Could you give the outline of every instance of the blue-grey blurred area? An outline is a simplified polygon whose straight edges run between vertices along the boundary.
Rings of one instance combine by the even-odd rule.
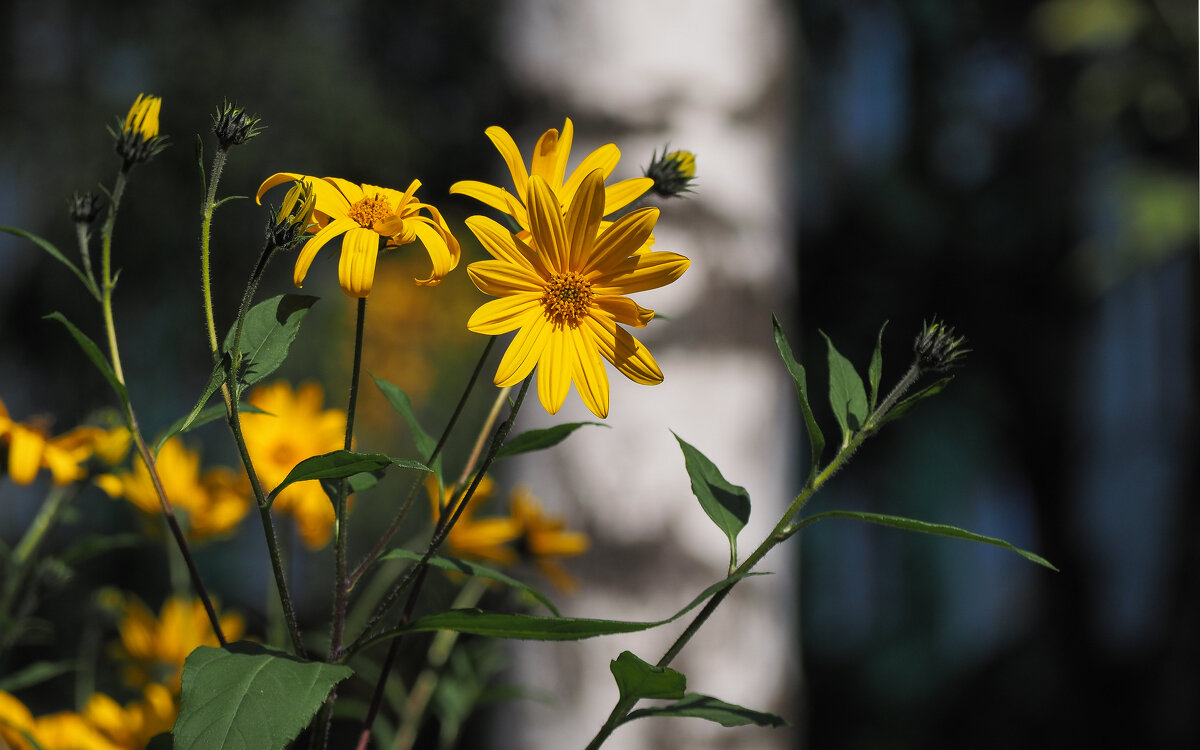
[[[1200,509],[1197,505],[1197,8],[1190,0],[794,0],[791,151],[796,264],[793,344],[809,368],[811,393],[824,393],[825,332],[863,370],[884,319],[884,388],[908,367],[910,342],[924,320],[939,315],[969,339],[970,354],[946,391],[869,442],[811,509],[854,508],[962,526],[1038,552],[1059,568],[1055,574],[999,549],[831,519],[805,530],[798,582],[804,683],[794,717],[812,748],[1194,747],[1200,744]],[[163,96],[162,127],[173,145],[134,174],[115,234],[117,328],[142,424],[152,433],[189,409],[208,372],[199,289],[197,132],[211,156],[210,114],[226,98],[263,117],[267,131],[231,154],[221,193],[252,195],[263,177],[281,170],[404,188],[413,176],[456,228],[474,207],[445,197],[452,181],[496,177],[498,162],[482,131],[491,124],[540,131],[567,115],[507,78],[499,41],[507,31],[505,2],[84,2],[12,0],[0,13],[0,222],[41,234],[74,259],[74,237],[66,211],[70,194],[110,183],[118,165],[105,131],[141,91]],[[64,431],[113,398],[50,314],[57,309],[99,340],[98,309],[67,270],[28,242],[0,234],[0,397],[16,419],[52,414],[52,432]],[[266,214],[249,199],[220,208],[213,228],[213,274],[219,327],[227,326],[257,252]],[[324,296],[308,335],[343,341],[350,303],[333,284],[334,254],[326,250],[305,290]],[[0,483],[0,537],[11,546],[45,488],[24,489]],[[345,378],[348,349],[339,343],[329,357],[303,346],[285,374]],[[128,588],[165,586],[160,557],[129,554],[111,564]],[[218,552],[201,559],[228,583],[251,577]],[[290,263],[272,266],[263,294],[292,291]],[[120,527],[101,496],[85,509],[104,528]],[[204,447],[233,465],[225,436],[213,430]],[[323,582],[302,605],[319,620],[327,587]],[[436,382],[428,392],[451,398],[458,385]],[[818,418],[832,431],[832,414],[817,395]],[[329,406],[344,394],[330,385]]]

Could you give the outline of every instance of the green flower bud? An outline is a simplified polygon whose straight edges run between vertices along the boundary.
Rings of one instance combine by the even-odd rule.
[[[264,128],[260,124],[260,118],[248,114],[242,109],[225,102],[213,116],[213,131],[218,139],[221,148],[226,150],[233,146],[241,145],[260,134]]]
[[[650,165],[643,174],[655,181],[651,189],[663,198],[677,197],[682,193],[691,192],[690,187],[695,178],[696,170],[694,153],[684,150],[667,152],[664,146],[664,154],[660,159],[654,151]]]
[[[962,347],[966,340],[965,337],[955,336],[953,328],[935,318],[932,323],[923,323],[922,331],[914,341],[914,350],[919,366],[923,369],[936,372],[950,369],[958,363],[970,350]]]

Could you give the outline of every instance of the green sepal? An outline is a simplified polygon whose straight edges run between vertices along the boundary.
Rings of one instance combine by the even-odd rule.
[[[869,407],[868,411],[873,412],[876,408],[879,384],[881,379],[882,371],[882,336],[887,326],[886,320],[879,331],[875,348],[873,352],[868,372],[868,376],[870,391]]]
[[[606,424],[595,422],[576,422],[559,424],[549,428],[530,430],[522,433],[507,441],[497,453],[496,459],[512,456],[528,452],[546,449],[558,444],[564,440],[573,432],[583,426],[591,425],[609,428]]]
[[[749,520],[751,508],[750,497],[745,489],[727,481],[713,463],[697,449],[673,433],[685,457],[685,466],[691,481],[692,491],[708,516],[728,538],[730,549],[731,568],[736,566],[737,552],[737,536]]]
[[[432,555],[426,562],[431,566],[465,575],[497,581],[528,594],[544,606],[557,617],[561,617],[561,613],[542,592],[518,580],[480,564],[459,559]],[[419,561],[424,558],[423,554],[408,550],[396,548],[380,556],[379,560],[400,559]]]
[[[815,476],[819,468],[819,463],[825,444],[825,439],[816,420],[810,404],[807,388],[805,369],[795,358],[778,319],[773,314],[772,318],[774,338],[781,357],[794,382],[810,443],[810,479]]]
[[[265,505],[269,506],[286,487],[299,481],[340,479],[363,473],[380,474],[390,466],[394,466],[422,471],[431,471],[428,467],[415,461],[393,458],[383,454],[371,454],[342,450],[338,450],[303,460],[295,466],[278,486],[268,494]]]
[[[52,257],[59,261],[72,271],[84,285],[91,295],[99,301],[101,298],[101,294],[92,281],[69,259],[58,250],[54,245],[44,238],[14,227],[0,226],[0,230],[19,237],[30,240],[41,248]]]
[[[318,298],[307,295],[283,294],[263,301],[253,306],[246,314],[239,347],[241,354],[241,359],[237,381],[239,385],[248,385],[258,382],[272,373],[282,365],[297,334],[301,322]],[[233,356],[232,348],[236,330],[236,322],[224,339],[223,350]]]
[[[184,664],[180,713],[173,730],[175,750],[207,750],[212,747],[227,750],[270,750],[285,748],[310,721],[335,685],[353,674],[349,667],[309,661],[250,642],[236,642],[222,648],[201,646],[192,651]]]
[[[616,681],[619,691],[620,701],[647,699],[679,699],[684,697],[686,689],[686,677],[682,673],[667,667],[660,667],[647,663],[629,651],[624,651],[614,660],[610,662],[610,669]]]
[[[127,411],[131,408],[127,390],[124,384],[118,380],[111,365],[95,343],[59,312],[54,312],[44,318],[59,321],[64,325],[88,358],[108,381],[117,394],[120,401]]]
[[[851,362],[838,352],[830,338],[825,333],[821,332],[828,346],[829,384],[829,398],[834,415],[842,430],[843,437],[842,446],[848,445],[853,434],[860,429],[866,420],[868,403],[863,383]]]
[[[732,727],[752,724],[765,727],[775,727],[789,725],[786,720],[774,714],[757,711],[733,704],[702,694],[688,694],[675,703],[666,706],[652,707],[637,710],[630,713],[625,717],[624,722],[647,717],[673,717],[700,718],[718,723],[725,727]]]

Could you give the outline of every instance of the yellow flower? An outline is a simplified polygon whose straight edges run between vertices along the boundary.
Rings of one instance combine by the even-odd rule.
[[[588,536],[581,532],[564,531],[564,520],[543,515],[540,503],[527,488],[519,487],[513,490],[510,503],[510,514],[513,521],[519,525],[521,536],[519,547],[547,577],[561,590],[569,592],[575,587],[575,581],[558,562],[557,558],[576,556],[586,552],[590,544]]]
[[[634,382],[650,385],[660,383],[664,376],[649,351],[620,324],[643,328],[655,315],[623,295],[667,285],[681,276],[691,263],[686,257],[668,252],[639,252],[658,219],[658,208],[646,208],[631,212],[598,234],[606,197],[603,171],[595,170],[584,177],[565,216],[548,183],[537,174],[530,178],[527,202],[530,208],[532,246],[486,217],[472,216],[466,223],[494,259],[472,263],[467,270],[471,279],[483,293],[500,298],[481,305],[467,322],[469,330],[489,336],[519,330],[501,361],[493,381],[501,388],[519,383],[537,366],[537,389],[542,404],[551,415],[559,410],[573,381],[588,409],[603,419],[609,410],[609,387],[601,356]]]
[[[30,750],[31,746],[24,738],[24,733],[31,732],[34,725],[34,719],[31,713],[23,703],[6,691],[0,691],[0,748],[11,748],[15,750]]]
[[[563,211],[568,210],[587,175],[598,169],[606,180],[619,162],[620,152],[615,144],[609,143],[591,152],[567,178],[566,169],[573,138],[573,122],[567,117],[561,133],[556,129],[547,130],[539,139],[533,150],[528,169],[513,139],[507,131],[498,126],[489,127],[485,132],[507,164],[516,192],[516,198],[504,188],[477,181],[459,181],[451,186],[450,193],[468,195],[513,218],[525,233],[531,230],[529,215],[530,204],[526,199],[529,194],[529,182],[531,175],[543,178]],[[622,180],[605,187],[602,215],[607,215],[631,203],[651,188],[654,180],[645,177]]]
[[[186,448],[180,438],[174,436],[164,444],[154,463],[167,497],[175,510],[186,513],[186,527],[191,537],[198,540],[226,534],[235,528],[250,509],[249,489],[244,478],[225,467],[212,468],[201,474],[199,454]],[[111,497],[124,497],[144,512],[151,515],[161,513],[162,507],[148,470],[139,457],[133,470],[98,477],[97,482]]]
[[[41,750],[132,750],[132,748],[112,743],[93,727],[89,721],[82,716],[71,712],[61,712],[35,718],[24,704],[7,692],[0,691],[0,750],[30,750],[34,747],[27,738],[31,738]]]
[[[344,447],[346,412],[336,409],[323,410],[323,390],[315,383],[304,384],[296,391],[284,380],[272,384],[260,386],[249,394],[246,401],[267,413],[242,415],[242,427],[247,447],[265,491],[275,488],[300,461]],[[310,550],[324,547],[331,538],[334,522],[333,505],[317,480],[291,484],[274,500],[273,509],[294,515],[302,541]]]
[[[66,484],[86,476],[85,462],[95,454],[110,465],[119,462],[128,448],[129,434],[123,427],[107,431],[97,427],[81,426],[52,439],[37,425],[19,423],[11,419],[1,399],[0,402],[0,440],[8,444],[8,474],[16,484],[31,484],[40,468],[49,469],[55,484]]]
[[[161,97],[139,94],[129,111],[125,120],[124,129],[124,134],[136,134],[141,136],[143,140],[148,141],[158,136],[159,132],[159,114],[161,107]]]
[[[122,601],[123,615],[118,627],[120,639],[120,650],[131,663],[126,671],[126,680],[133,686],[143,686],[156,683],[166,686],[174,696],[180,693],[182,668],[187,657],[198,646],[218,646],[219,642],[211,627],[205,608],[199,599],[169,598],[163,605],[157,618],[144,604],[131,595]],[[234,613],[218,617],[225,637],[230,641],[239,640],[244,630],[244,620]]]
[[[445,542],[447,551],[450,556],[494,562],[501,565],[510,565],[516,562],[517,554],[508,544],[520,537],[520,526],[512,518],[498,517],[475,520],[473,516],[476,509],[489,499],[494,489],[494,484],[490,477],[484,476],[470,502],[448,534]],[[442,514],[461,493],[447,488],[439,504],[436,479],[430,477],[426,483],[431,502],[433,519],[440,519]]]
[[[92,695],[84,706],[83,717],[107,739],[125,750],[142,750],[155,735],[171,730],[178,714],[179,704],[166,686],[152,683],[146,686],[143,692],[143,700],[122,706],[110,697],[99,693]]]
[[[300,287],[317,252],[330,240],[343,235],[339,269],[339,282],[344,292],[351,297],[368,297],[372,287],[377,257],[381,247],[398,247],[420,239],[432,262],[433,268],[429,278],[416,280],[419,285],[436,286],[458,263],[461,253],[459,245],[437,209],[416,199],[415,193],[421,182],[414,179],[405,192],[364,184],[357,184],[335,177],[316,178],[292,173],[278,173],[264,180],[257,193],[257,201],[269,188],[291,181],[310,181],[316,196],[314,215],[316,225],[310,229],[315,235],[304,246],[298,256],[294,271],[294,283]]]

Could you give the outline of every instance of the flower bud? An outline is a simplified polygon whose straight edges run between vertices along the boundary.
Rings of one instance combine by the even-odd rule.
[[[930,323],[923,323],[922,331],[914,341],[914,350],[919,366],[923,369],[936,372],[950,369],[957,364],[970,350],[961,347],[966,341],[965,337],[955,336],[953,328],[935,319]]]
[[[316,195],[310,182],[297,180],[287,194],[278,212],[273,211],[267,230],[268,238],[275,246],[285,249],[298,241],[313,224],[313,212],[316,200]]]
[[[166,138],[159,135],[159,115],[161,107],[161,97],[140,94],[129,111],[119,132],[109,130],[114,135],[116,152],[125,162],[127,166],[137,163],[146,162],[165,147]]]
[[[89,225],[95,221],[103,207],[103,199],[90,192],[81,194],[76,192],[70,202],[69,213],[72,221],[78,224]]]
[[[655,151],[650,165],[643,173],[655,181],[651,189],[660,196],[665,198],[676,197],[685,192],[691,192],[690,187],[695,178],[696,169],[694,152],[679,150],[668,152],[664,149],[664,154],[660,159]]]
[[[213,131],[218,139],[221,148],[226,150],[233,146],[241,145],[260,134],[263,128],[259,126],[260,118],[248,114],[242,109],[225,102],[213,117]]]

